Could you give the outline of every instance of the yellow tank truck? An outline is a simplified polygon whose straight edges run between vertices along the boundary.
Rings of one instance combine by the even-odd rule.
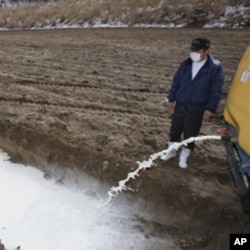
[[[234,140],[225,141],[225,146],[229,162],[238,191],[241,199],[243,210],[248,213],[250,212],[250,45],[243,55],[236,71],[228,94],[224,111],[224,117],[227,129]]]

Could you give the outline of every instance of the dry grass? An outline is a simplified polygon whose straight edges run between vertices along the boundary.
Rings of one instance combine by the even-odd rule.
[[[0,27],[13,28],[25,28],[51,26],[55,26],[61,23],[69,25],[77,24],[82,25],[85,23],[93,24],[97,19],[102,23],[114,22],[115,23],[120,22],[129,25],[144,23],[153,24],[166,24],[170,22],[177,24],[185,19],[188,20],[193,9],[197,7],[201,7],[208,12],[213,12],[215,17],[222,15],[225,7],[231,1],[219,0],[207,0],[200,3],[200,0],[178,0],[160,0],[106,0],[62,0],[55,3],[35,3],[12,7],[2,7],[0,10]]]

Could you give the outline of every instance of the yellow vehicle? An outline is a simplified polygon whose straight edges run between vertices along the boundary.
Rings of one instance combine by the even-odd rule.
[[[227,97],[226,105],[224,111],[224,118],[227,126],[227,130],[231,132],[231,135],[238,140],[235,142],[225,142],[225,147],[227,152],[229,164],[230,164],[232,171],[239,193],[243,207],[244,212],[250,212],[250,45],[242,57],[236,72]]]

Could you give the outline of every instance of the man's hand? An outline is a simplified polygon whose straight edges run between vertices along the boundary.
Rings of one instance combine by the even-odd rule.
[[[168,102],[168,111],[171,113],[175,112],[174,111],[175,103],[173,102]]]
[[[203,119],[206,121],[210,119],[213,114],[211,111],[207,110],[206,109],[203,115]]]

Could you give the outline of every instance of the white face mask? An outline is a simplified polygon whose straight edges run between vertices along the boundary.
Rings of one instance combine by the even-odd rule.
[[[197,52],[190,52],[190,59],[191,57],[192,61],[197,62],[201,60],[201,54]]]

